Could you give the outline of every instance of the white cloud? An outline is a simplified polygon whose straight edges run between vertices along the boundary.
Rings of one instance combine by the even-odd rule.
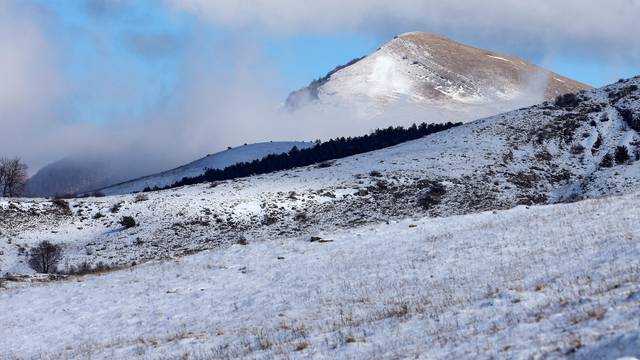
[[[50,119],[56,101],[63,92],[63,83],[57,75],[54,54],[42,29],[39,25],[38,16],[31,8],[10,2],[0,2],[0,141],[0,154],[10,156],[22,154],[30,140],[28,136],[34,133],[46,133],[51,125]]]
[[[564,48],[568,46],[578,51],[601,52],[608,51],[610,56],[629,55],[638,56],[640,52],[640,23],[637,18],[640,13],[640,0],[544,0],[528,1],[506,0],[392,0],[326,0],[318,1],[278,0],[219,1],[201,0],[166,0],[176,8],[194,13],[218,24],[239,28],[259,26],[275,32],[292,33],[319,32],[338,32],[348,30],[365,30],[378,33],[380,29],[401,30],[420,30],[453,34],[464,38],[487,39],[500,39],[506,43],[516,44],[522,47],[535,47],[542,51]],[[535,45],[528,43],[535,40]]]
[[[1,2],[0,7],[0,57],[0,77],[2,81],[0,88],[0,111],[4,116],[1,121],[18,121],[17,116],[44,108],[59,93],[61,85],[55,71],[48,42],[39,26],[32,16],[24,13],[30,10],[12,7],[10,2]]]

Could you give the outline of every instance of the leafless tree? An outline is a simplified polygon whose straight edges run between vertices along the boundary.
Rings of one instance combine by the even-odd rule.
[[[38,246],[32,249],[30,253],[28,262],[32,269],[39,273],[52,273],[56,272],[58,262],[61,260],[63,251],[61,246],[53,244],[47,241],[42,241]]]
[[[28,179],[27,170],[28,169],[27,165],[18,158],[8,159],[10,158],[0,158],[0,195],[4,197],[14,197],[21,194]]]

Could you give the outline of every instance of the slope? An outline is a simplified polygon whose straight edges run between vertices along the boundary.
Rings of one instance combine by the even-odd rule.
[[[7,272],[31,274],[24,261],[24,250],[44,239],[67,245],[64,268],[87,262],[95,264],[100,261],[117,266],[185,255],[196,251],[227,246],[243,239],[251,241],[298,236],[311,236],[319,232],[418,216],[451,216],[489,210],[506,209],[519,205],[549,204],[639,191],[640,180],[638,114],[640,110],[640,79],[635,78],[582,94],[559,104],[547,103],[480,120],[397,146],[335,161],[328,167],[309,167],[211,184],[205,184],[149,193],[142,197],[129,195],[69,200],[70,211],[43,199],[0,200],[0,250],[4,255],[0,267]],[[124,230],[118,223],[122,216],[133,216],[140,226]],[[617,163],[611,159],[621,145],[630,153],[630,158]]]
[[[0,358],[90,358],[94,359],[159,358],[342,358],[359,359],[382,358],[564,358],[589,359],[604,353],[609,358],[640,355],[640,213],[638,193],[632,195],[543,207],[518,207],[512,210],[436,219],[420,218],[320,234],[324,242],[298,238],[256,242],[96,276],[79,277],[22,288],[0,290],[0,308],[12,310],[0,312]]]

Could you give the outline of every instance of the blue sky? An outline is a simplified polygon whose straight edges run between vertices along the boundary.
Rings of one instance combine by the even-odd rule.
[[[122,117],[134,118],[143,116],[150,109],[157,109],[159,103],[166,105],[179,96],[176,92],[186,63],[185,54],[191,51],[202,51],[215,64],[216,51],[221,52],[235,41],[246,41],[247,36],[240,31],[226,29],[204,21],[188,13],[177,11],[154,0],[139,0],[119,5],[111,5],[107,1],[34,0],[52,19],[46,23],[48,34],[56,43],[63,76],[71,86],[71,93],[64,105],[64,110],[71,111],[81,120],[103,122]],[[279,82],[279,96],[284,98],[290,90],[306,86],[312,79],[322,76],[337,65],[370,52],[378,46],[378,39],[358,33],[323,35],[271,36],[249,31],[251,41],[260,53],[260,59],[276,72]]]
[[[182,74],[186,65],[185,54],[200,50],[209,57],[212,64],[216,63],[216,53],[240,43],[250,42],[258,53],[259,61],[273,71],[279,83],[275,91],[283,99],[289,91],[304,86],[311,80],[321,76],[338,65],[371,52],[394,35],[394,31],[433,30],[428,28],[405,28],[395,25],[386,30],[372,32],[367,29],[349,29],[345,31],[272,32],[252,27],[235,28],[205,21],[200,17],[185,11],[181,11],[155,0],[120,1],[116,0],[90,0],[78,1],[56,0],[35,0],[51,18],[47,25],[47,31],[57,46],[64,77],[71,87],[71,94],[63,106],[81,120],[103,122],[115,118],[143,116],[148,111],[170,106],[172,99],[177,98]],[[518,55],[562,74],[595,86],[600,86],[620,77],[631,76],[640,69],[626,64],[612,65],[602,59],[587,61],[582,57],[564,55],[556,51],[554,56],[506,43],[501,43],[499,39],[475,39],[471,36],[455,37],[455,30],[444,34],[472,45]],[[209,47],[214,50],[207,53],[203,50]]]

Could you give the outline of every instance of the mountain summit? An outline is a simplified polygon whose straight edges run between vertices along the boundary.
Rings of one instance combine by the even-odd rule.
[[[397,101],[402,100],[460,114],[456,119],[471,120],[486,115],[537,103],[567,93],[574,93],[590,89],[589,86],[551,72],[516,57],[492,52],[461,44],[440,35],[418,32],[401,34],[370,55],[338,67],[322,78],[314,81],[307,87],[290,94],[286,102],[288,109],[297,109],[310,103],[323,104],[360,104],[367,108],[381,110]]]

